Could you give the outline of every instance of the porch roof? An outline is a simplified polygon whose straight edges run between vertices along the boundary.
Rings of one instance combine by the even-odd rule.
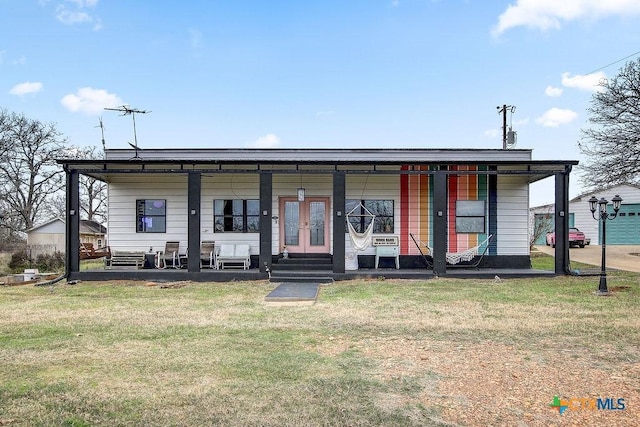
[[[148,150],[110,149],[105,151],[106,159],[58,159],[58,163],[64,165],[65,169],[75,169],[84,174],[105,180],[112,174],[135,173],[185,173],[189,171],[232,173],[254,173],[264,171],[279,173],[330,173],[337,170],[349,173],[405,174],[420,173],[453,173],[451,171],[400,169],[402,165],[478,165],[495,166],[487,171],[456,171],[457,174],[473,173],[496,174],[515,174],[528,176],[530,183],[564,171],[579,163],[575,160],[550,160],[540,161],[531,159],[532,150],[472,149],[154,149]]]

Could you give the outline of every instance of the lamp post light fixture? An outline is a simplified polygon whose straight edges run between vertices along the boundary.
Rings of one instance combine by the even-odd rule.
[[[620,206],[623,199],[619,195],[615,195],[612,199],[613,209],[613,213],[608,213],[607,210],[608,201],[603,197],[599,200],[593,195],[588,201],[593,218],[602,222],[602,234],[601,253],[602,251],[600,278],[597,295],[608,295],[607,279],[606,272],[606,224],[607,220],[611,220],[617,217]]]

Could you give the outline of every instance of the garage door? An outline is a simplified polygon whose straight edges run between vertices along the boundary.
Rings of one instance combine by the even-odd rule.
[[[640,245],[640,204],[623,204],[620,209],[618,215],[615,219],[607,221],[607,244],[630,245]],[[600,235],[602,234],[601,225],[600,223]],[[612,211],[611,205],[608,211]]]
[[[553,214],[546,213],[544,214],[539,214],[537,212],[534,216],[534,244],[538,245],[542,245],[546,244],[546,236],[547,232],[553,231],[554,227],[553,218]]]

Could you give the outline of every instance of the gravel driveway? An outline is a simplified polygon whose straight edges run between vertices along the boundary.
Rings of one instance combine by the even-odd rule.
[[[640,245],[607,245],[606,250],[606,260],[607,268],[636,272],[640,272]],[[589,245],[582,248],[570,248],[570,260],[590,264],[600,267],[601,263],[601,246],[597,245]],[[534,247],[539,251],[553,256],[555,249],[544,245],[539,245]]]

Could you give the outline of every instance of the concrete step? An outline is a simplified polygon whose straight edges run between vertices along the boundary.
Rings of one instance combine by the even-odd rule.
[[[330,256],[312,257],[308,256],[304,257],[300,257],[280,258],[272,264],[273,271],[293,271],[300,270],[304,271],[313,270],[327,270],[331,271],[333,268],[332,259]]]
[[[277,271],[271,271],[270,282],[275,283],[290,282],[313,283],[333,283],[333,275],[323,270],[307,270],[303,271],[299,270],[285,271]]]

